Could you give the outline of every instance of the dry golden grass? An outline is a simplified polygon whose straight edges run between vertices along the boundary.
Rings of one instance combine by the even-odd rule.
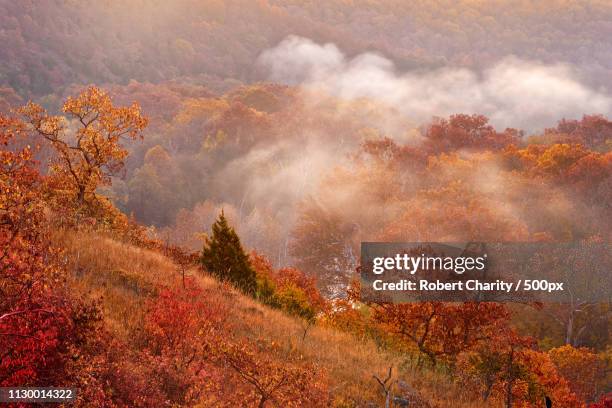
[[[299,320],[267,307],[194,270],[188,270],[188,275],[193,277],[204,290],[202,294],[222,303],[230,310],[228,319],[232,324],[234,336],[265,340],[276,344],[289,353],[293,353],[322,368],[327,374],[331,389],[339,405],[353,397],[362,401],[372,401],[383,405],[382,394],[372,375],[384,376],[392,364],[394,368],[394,377],[406,382],[434,407],[478,407],[483,405],[458,396],[462,393],[445,375],[431,371],[406,368],[398,369],[405,360],[401,355],[379,350],[372,341],[360,341],[353,336],[330,328],[315,326],[309,329],[303,340],[304,324]],[[55,241],[66,249],[66,260],[71,275],[68,281],[72,289],[81,295],[101,300],[108,328],[118,336],[129,341],[129,333],[141,326],[144,300],[153,293],[158,285],[167,285],[180,282],[181,278],[178,267],[171,260],[156,252],[129,245],[98,234],[63,231],[55,234]]]

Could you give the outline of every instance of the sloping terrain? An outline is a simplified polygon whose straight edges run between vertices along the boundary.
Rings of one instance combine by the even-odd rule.
[[[301,355],[303,359],[323,369],[327,376],[334,403],[341,407],[343,400],[355,399],[384,405],[384,396],[373,375],[384,378],[393,365],[393,379],[397,381],[394,393],[412,401],[417,406],[477,406],[478,402],[460,399],[461,392],[440,373],[411,368],[409,363],[399,355],[381,350],[371,341],[363,340],[327,327],[316,326],[309,329],[304,337],[305,324],[297,319],[263,305],[195,269],[190,269],[185,274],[194,278],[203,291],[207,302],[220,302],[230,311],[227,320],[233,322],[230,337],[252,341],[264,339],[279,346],[279,350]],[[104,313],[106,326],[118,337],[129,343],[133,332],[142,324],[146,298],[154,295],[158,287],[180,283],[182,278],[179,266],[162,254],[117,241],[111,238],[89,233],[61,232],[54,237],[66,250],[66,257],[71,275],[69,284],[75,291],[100,300]]]

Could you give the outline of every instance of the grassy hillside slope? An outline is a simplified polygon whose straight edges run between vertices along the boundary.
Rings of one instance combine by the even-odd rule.
[[[409,406],[443,406],[468,407],[479,406],[476,402],[458,397],[462,393],[440,373],[411,369],[402,356],[379,349],[373,342],[362,340],[330,328],[319,326],[312,327],[303,340],[304,324],[298,319],[290,317],[277,310],[266,307],[194,269],[187,271],[187,275],[192,276],[210,302],[219,302],[225,305],[229,311],[228,320],[232,322],[232,332],[227,335],[237,339],[246,338],[251,341],[267,341],[280,346],[277,358],[282,359],[283,352],[298,354],[327,373],[329,386],[335,406],[353,406],[346,401],[354,400],[371,402],[378,406],[383,406],[384,398],[372,375],[384,378],[390,365],[394,366],[394,378],[400,380],[394,390],[396,394],[405,395],[415,401]],[[68,283],[74,291],[100,301],[103,309],[107,328],[127,343],[143,324],[144,306],[147,298],[154,295],[159,287],[179,283],[182,278],[179,268],[172,260],[159,253],[143,249],[92,233],[56,232],[55,241],[66,249],[66,261],[71,274]]]

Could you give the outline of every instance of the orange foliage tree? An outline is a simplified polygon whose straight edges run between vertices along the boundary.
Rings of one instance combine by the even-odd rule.
[[[75,201],[78,207],[96,202],[96,190],[100,187],[110,185],[112,176],[117,174],[123,168],[128,152],[120,145],[124,139],[142,138],[142,130],[147,126],[147,119],[141,115],[139,106],[135,103],[128,107],[114,107],[110,96],[101,89],[92,86],[85,89],[75,98],[69,97],[64,104],[62,110],[66,117],[49,115],[41,106],[31,102],[20,109],[20,113],[25,117],[34,133],[42,137],[52,145],[56,155],[51,167],[52,173],[52,184],[56,192],[60,194],[66,202]]]
[[[508,313],[503,305],[494,303],[485,303],[469,302],[457,304],[438,302],[420,302],[416,303],[381,304],[374,306],[374,320],[395,336],[402,346],[415,347],[421,353],[426,356],[433,365],[442,360],[452,363],[461,352],[468,350],[480,343],[489,340],[498,326],[507,320]]]
[[[568,142],[580,143],[590,147],[602,147],[612,142],[612,121],[607,120],[603,115],[584,115],[581,120],[570,120],[564,119],[559,122],[556,128],[550,128],[545,130],[545,135],[567,140]]]
[[[600,380],[604,372],[602,363],[597,355],[587,348],[582,347],[576,348],[570,345],[565,345],[548,351],[548,355],[555,365],[560,375],[568,381],[571,390],[584,401],[593,401],[598,393]]]
[[[460,355],[457,365],[459,381],[468,383],[473,382],[480,390],[483,401],[487,401],[491,398],[499,401],[507,408],[518,406],[543,405],[547,397],[553,402],[553,406],[574,407],[581,407],[580,403],[568,386],[567,381],[559,375],[554,365],[546,353],[539,352],[534,349],[535,342],[533,338],[522,336],[510,327],[505,326],[494,332],[488,341],[480,344],[475,348]]]
[[[474,115],[459,114],[451,116],[448,120],[444,119],[440,119],[435,121],[426,128],[425,134],[426,140],[425,145],[427,149],[433,152],[442,152],[456,150],[464,148],[481,149],[491,149],[495,150],[507,145],[513,144],[517,144],[521,135],[519,131],[512,129],[508,129],[501,133],[496,131],[488,122],[488,118],[482,115]]]

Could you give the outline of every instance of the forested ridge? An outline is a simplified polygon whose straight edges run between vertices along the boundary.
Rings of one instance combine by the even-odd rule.
[[[612,35],[610,6],[604,1],[571,1],[552,0],[533,2],[424,1],[414,2],[390,1],[333,1],[323,2],[265,1],[183,1],[177,4],[165,4],[153,1],[111,1],[87,4],[71,1],[17,2],[5,0],[0,3],[2,46],[0,57],[0,79],[23,95],[44,95],[57,93],[58,88],[74,83],[126,83],[131,79],[147,82],[181,79],[189,82],[208,83],[216,89],[225,90],[239,83],[265,79],[265,73],[253,68],[257,56],[290,34],[311,38],[318,42],[334,42],[351,55],[370,50],[380,52],[393,58],[402,69],[440,67],[448,64],[476,68],[488,65],[508,55],[548,62],[568,61],[584,69],[584,78],[597,86],[607,86],[610,81],[609,39]]]

